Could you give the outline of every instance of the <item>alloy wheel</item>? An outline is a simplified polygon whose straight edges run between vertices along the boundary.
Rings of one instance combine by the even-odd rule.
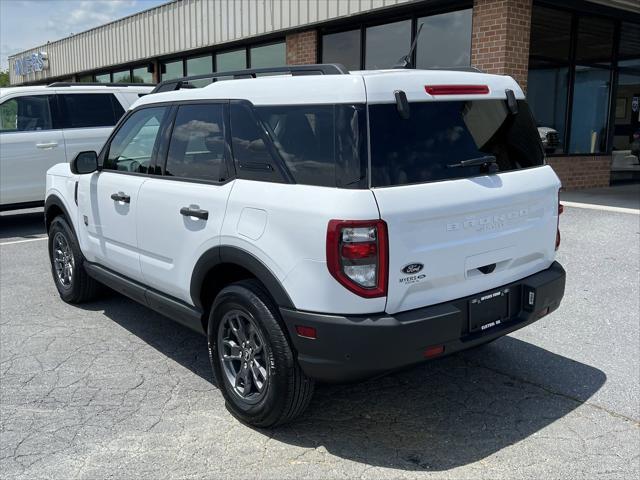
[[[247,403],[256,403],[265,396],[268,383],[267,353],[265,347],[265,342],[254,318],[247,312],[237,309],[226,312],[222,319],[218,335],[218,352],[224,374],[234,393]]]
[[[57,232],[55,235],[52,243],[53,247],[53,262],[57,280],[62,287],[66,289],[71,288],[72,284],[73,273],[75,268],[75,261],[71,247],[66,237],[61,232]]]

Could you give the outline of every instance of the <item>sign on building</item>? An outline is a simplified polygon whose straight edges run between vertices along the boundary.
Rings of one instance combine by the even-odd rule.
[[[14,71],[17,76],[24,76],[36,72],[40,72],[49,68],[47,52],[37,52],[35,53],[26,55],[15,60],[14,67]]]

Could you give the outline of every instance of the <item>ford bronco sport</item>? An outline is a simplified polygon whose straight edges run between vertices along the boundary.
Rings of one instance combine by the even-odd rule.
[[[348,73],[339,64],[272,68],[273,77],[260,70],[225,73],[226,82],[213,74],[208,86],[193,89],[188,78],[158,85],[155,93],[139,99],[118,124],[100,152],[81,152],[71,164],[56,165],[47,172],[46,222],[53,279],[63,301],[77,303],[93,299],[102,283],[207,336],[212,369],[231,412],[243,421],[262,427],[278,425],[299,415],[309,403],[316,382],[355,381],[483,344],[534,322],[557,308],[564,293],[565,271],[554,259],[559,243],[559,179],[545,161],[539,134],[522,91],[512,78],[467,71],[392,70]]]

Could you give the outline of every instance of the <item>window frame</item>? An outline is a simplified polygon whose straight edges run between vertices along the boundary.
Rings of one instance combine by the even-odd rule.
[[[359,20],[355,22],[347,20],[330,26],[318,29],[319,39],[317,49],[317,58],[319,63],[327,63],[323,58],[322,43],[322,37],[336,33],[342,33],[347,31],[360,30],[360,59],[359,70],[365,69],[366,51],[366,32],[367,28],[379,26],[394,23],[405,20],[411,20],[410,31],[410,44],[414,42],[417,32],[419,19],[425,17],[449,13],[462,10],[473,9],[473,2],[468,0],[459,0],[446,5],[431,5],[427,7],[421,6],[409,5],[405,8],[399,7],[397,15],[389,14],[389,12],[376,13],[364,16]],[[417,49],[413,53],[411,59],[413,65],[416,65]]]
[[[534,10],[537,6],[553,10],[562,11],[571,14],[569,55],[566,62],[554,61],[548,63],[551,67],[568,67],[567,94],[565,98],[564,153],[547,154],[549,158],[560,157],[587,157],[608,156],[612,155],[615,133],[615,104],[618,88],[618,77],[625,69],[619,65],[620,59],[620,35],[623,23],[634,24],[640,28],[640,18],[629,14],[633,17],[611,15],[595,6],[584,11],[573,10],[570,5],[562,6],[543,0],[536,0],[533,5]],[[573,109],[576,74],[576,68],[582,66],[595,68],[609,71],[608,114],[605,127],[605,151],[592,153],[574,153],[570,151],[573,116]],[[593,62],[577,62],[577,55],[579,23],[581,19],[590,17],[601,18],[614,22],[613,44],[610,66],[605,66],[601,63]],[[529,56],[529,65],[531,64],[531,60],[548,61],[547,57]],[[534,70],[529,66],[529,70]]]

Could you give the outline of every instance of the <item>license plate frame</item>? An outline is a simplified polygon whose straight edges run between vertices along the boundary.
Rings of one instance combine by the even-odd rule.
[[[480,295],[468,301],[468,324],[470,333],[486,332],[510,320],[511,316],[510,307],[510,288],[504,288]]]

